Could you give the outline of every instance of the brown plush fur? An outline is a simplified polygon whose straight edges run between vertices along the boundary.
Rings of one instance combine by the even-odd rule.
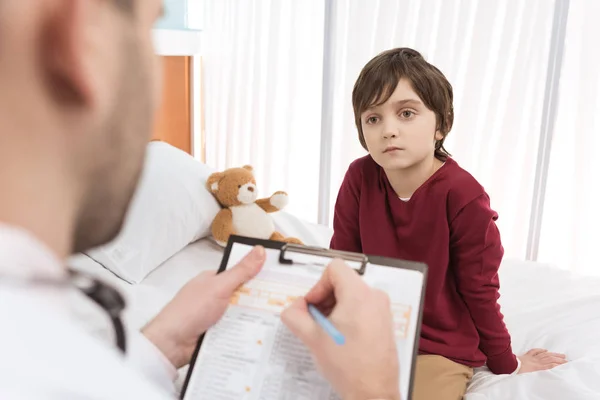
[[[213,235],[214,239],[218,242],[225,243],[228,241],[229,235],[233,232],[232,215],[232,211],[226,208],[221,210],[220,210],[213,221],[211,228]]]
[[[274,230],[272,219],[267,214],[281,210],[287,203],[287,194],[282,191],[277,191],[270,198],[256,199],[256,182],[252,173],[253,168],[247,165],[241,168],[231,168],[221,172],[217,172],[210,175],[207,181],[207,187],[215,197],[223,208],[214,219],[211,227],[214,238],[221,245],[225,245],[232,234],[291,243],[303,244],[298,238],[286,238],[280,233]]]

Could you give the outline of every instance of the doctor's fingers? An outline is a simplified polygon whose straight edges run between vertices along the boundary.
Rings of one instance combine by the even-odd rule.
[[[266,254],[265,249],[261,246],[256,246],[235,266],[219,274],[213,279],[217,290],[224,296],[228,297],[241,285],[252,279],[259,273],[263,266],[266,258]]]
[[[305,296],[306,302],[314,304],[320,304],[326,302],[333,303],[341,301],[345,303],[360,302],[360,299],[367,294],[370,289],[354,269],[350,267],[341,260],[336,259],[327,266],[321,278]]]

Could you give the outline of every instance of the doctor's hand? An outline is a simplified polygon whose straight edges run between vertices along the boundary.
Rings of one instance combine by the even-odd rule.
[[[305,297],[298,300],[281,314],[283,322],[310,350],[320,371],[343,399],[380,399],[393,400],[400,399],[399,386],[399,370],[397,350],[393,330],[393,318],[388,295],[365,284],[356,272],[337,259],[325,271],[321,279]],[[331,322],[345,337],[345,344],[337,345],[313,319],[307,309],[307,304],[313,304],[329,317]]]
[[[265,259],[265,250],[261,247],[256,247],[237,265],[217,275],[216,272],[204,272],[187,283],[165,307],[147,326],[142,329],[142,333],[157,347],[161,350],[176,368],[180,368],[190,362],[199,337],[209,328],[218,322],[225,312],[232,296],[238,287],[256,276],[263,266]]]

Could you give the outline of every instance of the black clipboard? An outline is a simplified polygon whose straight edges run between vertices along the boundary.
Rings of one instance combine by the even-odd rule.
[[[360,268],[355,270],[362,276],[368,267],[369,263],[381,266],[393,267],[417,271],[423,274],[423,284],[421,291],[420,306],[417,313],[415,340],[413,344],[413,349],[410,382],[408,391],[410,400],[413,391],[415,371],[420,338],[428,268],[426,264],[417,262],[364,254],[301,245],[289,244],[283,242],[259,239],[235,235],[231,235],[225,248],[221,263],[217,273],[224,272],[227,267],[232,249],[235,243],[251,246],[261,246],[267,249],[280,250],[279,263],[284,264],[299,264],[290,258],[290,254],[295,253],[319,256],[330,259],[339,258],[345,261],[356,262],[360,263]],[[180,400],[184,399],[202,344],[205,335],[203,333],[199,338],[190,363],[180,394]]]

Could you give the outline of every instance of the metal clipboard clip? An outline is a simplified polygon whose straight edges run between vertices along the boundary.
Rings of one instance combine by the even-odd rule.
[[[319,265],[319,263],[302,261],[299,259],[293,259],[291,254],[299,254],[322,258],[333,259],[337,258],[346,261],[360,264],[359,269],[354,268],[360,276],[364,275],[367,265],[369,261],[367,255],[344,251],[326,249],[318,247],[313,247],[288,243],[281,247],[279,261],[280,263],[289,265],[294,264],[302,265],[315,264]],[[320,264],[321,265],[326,266],[325,262]]]

